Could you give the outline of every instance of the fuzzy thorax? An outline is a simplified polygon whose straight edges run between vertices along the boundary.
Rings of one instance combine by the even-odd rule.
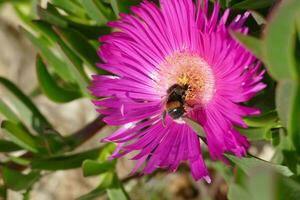
[[[171,85],[178,84],[182,86],[188,85],[188,89],[186,92],[186,96],[185,100],[188,105],[192,107],[197,106],[203,106],[207,104],[212,99],[214,92],[215,86],[215,82],[214,75],[212,69],[207,62],[204,61],[199,55],[185,52],[178,52],[180,53],[175,53],[167,57],[163,63],[161,64],[160,69],[158,76],[157,84],[160,92],[162,96],[166,96],[166,92]]]

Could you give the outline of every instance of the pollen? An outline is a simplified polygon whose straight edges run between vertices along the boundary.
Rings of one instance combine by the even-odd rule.
[[[164,97],[168,88],[175,84],[178,84],[184,86],[188,86],[186,94],[185,100],[189,107],[193,107],[197,105],[202,106],[207,104],[212,99],[214,92],[215,84],[215,80],[213,72],[211,66],[203,59],[199,55],[195,53],[182,52],[178,52],[171,55],[167,57],[160,67],[160,71],[158,77],[157,86],[158,84],[160,92]]]

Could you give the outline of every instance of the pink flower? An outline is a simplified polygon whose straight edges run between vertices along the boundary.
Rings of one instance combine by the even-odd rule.
[[[139,6],[131,8],[133,15],[122,14],[119,21],[108,24],[119,31],[100,37],[102,44],[98,53],[105,63],[98,66],[115,75],[93,75],[93,84],[90,88],[93,94],[102,99],[94,101],[99,113],[105,115],[104,120],[107,124],[121,126],[117,132],[102,140],[106,142],[114,142],[119,145],[111,158],[116,158],[132,152],[137,152],[132,159],[137,161],[134,173],[141,167],[144,174],[150,174],[157,168],[167,168],[174,172],[182,161],[188,161],[193,176],[196,180],[203,178],[210,183],[210,178],[201,153],[199,137],[193,128],[187,122],[187,118],[203,126],[210,155],[214,160],[220,158],[226,162],[223,152],[231,152],[239,157],[246,155],[248,144],[247,139],[235,130],[233,126],[247,127],[242,118],[246,116],[260,114],[258,109],[247,107],[241,104],[250,99],[266,86],[261,81],[264,71],[258,72],[260,64],[253,55],[230,36],[229,30],[234,30],[247,34],[248,28],[243,25],[249,14],[239,15],[232,21],[228,23],[229,8],[220,16],[220,3],[216,1],[212,13],[208,15],[208,0],[204,0],[202,6],[193,4],[193,0],[160,0],[160,8],[153,3],[145,1]]]

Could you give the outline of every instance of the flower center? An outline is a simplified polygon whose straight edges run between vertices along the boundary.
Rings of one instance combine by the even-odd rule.
[[[212,98],[214,93],[215,84],[215,80],[212,69],[207,62],[202,59],[199,55],[185,52],[181,52],[179,53],[175,53],[167,57],[160,67],[160,70],[158,74],[158,78],[157,83],[160,94],[164,97],[167,95],[166,92],[172,85],[177,84],[183,86],[187,86],[188,88],[185,94],[185,101],[190,107],[194,107],[196,105],[202,106],[207,104]]]

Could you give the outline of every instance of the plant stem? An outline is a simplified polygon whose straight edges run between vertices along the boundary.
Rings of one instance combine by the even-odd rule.
[[[72,150],[73,149],[74,149],[82,144],[88,140],[92,137],[100,130],[106,125],[102,120],[103,118],[103,116],[99,116],[83,128],[74,133],[66,138],[67,143],[69,143]]]

